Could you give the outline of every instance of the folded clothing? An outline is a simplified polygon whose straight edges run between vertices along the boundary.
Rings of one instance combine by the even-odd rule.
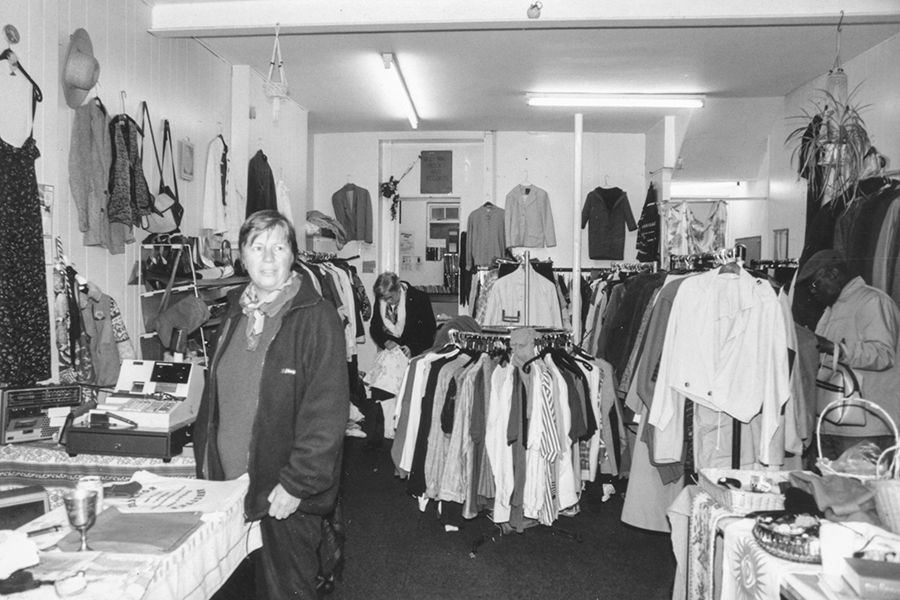
[[[201,523],[201,512],[144,513],[123,513],[111,506],[99,514],[95,524],[87,532],[87,541],[92,550],[106,552],[140,554],[163,554],[176,550]],[[68,552],[77,551],[80,546],[80,535],[78,531],[71,531],[58,544],[60,550]]]

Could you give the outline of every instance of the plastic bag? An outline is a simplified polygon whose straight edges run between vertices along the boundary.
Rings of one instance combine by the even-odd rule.
[[[845,451],[831,466],[836,471],[842,473],[860,475],[875,475],[877,461],[882,451],[877,445],[871,442],[861,442]]]

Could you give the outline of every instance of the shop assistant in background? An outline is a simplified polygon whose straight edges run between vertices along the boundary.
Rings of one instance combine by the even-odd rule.
[[[332,203],[336,219],[344,229],[347,241],[358,240],[373,243],[373,220],[371,199],[369,191],[352,183],[348,183],[332,195]]]
[[[194,450],[199,477],[214,480],[230,480],[249,474],[249,487],[244,504],[246,519],[260,522],[263,546],[255,556],[256,599],[285,598],[316,599],[317,554],[327,521],[322,518],[333,511],[338,495],[344,434],[349,414],[349,394],[344,330],[336,308],[322,298],[307,273],[295,273],[291,268],[297,255],[296,233],[290,222],[278,212],[266,210],[254,214],[242,225],[239,237],[240,255],[251,283],[228,294],[228,308],[216,334],[217,345],[195,428]]]
[[[830,356],[837,352],[839,361],[851,367],[857,375],[861,388],[861,397],[879,405],[897,422],[900,417],[900,356],[900,311],[890,296],[876,288],[866,285],[862,277],[853,277],[843,256],[834,250],[823,250],[814,254],[804,266],[798,276],[798,285],[805,285],[813,296],[827,307],[815,328],[819,351]],[[873,441],[883,450],[895,442],[888,426],[875,412],[867,412],[865,426],[839,426],[825,421],[822,426],[822,451],[826,458],[835,460],[847,449],[863,441]]]
[[[378,361],[378,354],[399,347],[407,359],[420,355],[432,346],[436,330],[436,321],[428,294],[399,279],[395,273],[385,272],[379,275],[373,287],[374,295],[376,300],[370,325],[370,334],[378,349],[375,360]],[[369,438],[366,445],[370,448],[380,447],[383,441],[383,414],[378,401],[389,399],[392,395],[373,387],[370,399],[364,402],[365,412],[364,428]]]

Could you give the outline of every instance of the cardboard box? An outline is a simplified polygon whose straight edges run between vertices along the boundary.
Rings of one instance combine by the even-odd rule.
[[[852,558],[847,558],[843,577],[860,597],[867,600],[895,600],[900,597],[900,563]]]

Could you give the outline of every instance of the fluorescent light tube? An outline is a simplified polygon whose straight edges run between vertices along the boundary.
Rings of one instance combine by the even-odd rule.
[[[405,82],[393,55],[389,53],[382,54],[385,71],[387,75],[393,82],[396,92],[402,100],[403,106],[410,124],[413,129],[417,129],[418,123],[418,116]]]
[[[667,95],[645,94],[618,95],[604,94],[530,94],[526,96],[526,103],[531,106],[564,107],[631,108],[700,108],[704,106],[704,97],[695,95]]]

